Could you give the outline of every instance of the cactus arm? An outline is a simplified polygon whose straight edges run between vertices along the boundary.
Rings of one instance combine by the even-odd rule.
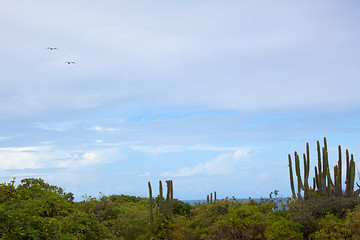
[[[319,192],[320,192],[320,186],[319,188],[320,184],[320,180],[321,182],[318,172],[316,165],[315,167],[315,177],[314,177],[316,181],[316,185]]]
[[[342,191],[340,177],[339,178],[340,174],[340,170],[338,166],[336,166],[338,165],[334,166],[334,179],[335,183],[336,195],[339,197],[343,196],[342,195]]]
[[[310,166],[310,155],[309,144],[307,141],[306,146],[306,161],[307,165],[306,163],[307,167],[306,170],[306,174],[307,178],[309,178]]]
[[[350,197],[350,181],[351,183],[350,176],[350,161],[348,149],[346,149],[346,180],[345,182],[346,186],[345,191],[345,195],[346,197]]]
[[[331,195],[335,195],[334,194],[336,195],[336,190],[335,186],[331,178],[330,171],[328,167],[327,170],[327,178],[328,182],[329,196]]]
[[[163,192],[162,183],[163,182],[159,181],[159,214],[164,214],[164,203]]]
[[[310,192],[308,180],[309,171],[308,167],[306,154],[303,154],[304,168],[304,197],[307,198],[309,197],[309,192]]]
[[[330,174],[328,174],[329,168],[328,155],[327,148],[325,147],[323,147],[323,188],[325,184],[325,188],[326,194],[329,198],[331,191],[330,180],[331,182]]]
[[[171,189],[170,185],[170,181],[167,180],[166,182],[167,186],[167,191],[165,203],[165,209],[164,218],[169,218],[170,210],[170,191],[171,191],[170,187]]]
[[[296,173],[298,180],[298,189],[300,193],[300,189],[303,189],[304,187],[304,185],[303,185],[301,176],[300,169],[299,157],[297,153],[297,152],[294,153],[295,157],[295,167]]]
[[[348,196],[353,197],[354,195],[354,191],[355,175],[355,163],[353,159],[353,154],[351,154],[350,167],[350,189],[349,191],[350,195]]]
[[[153,204],[151,184],[152,183],[148,182],[149,194],[149,206],[150,220],[150,224],[154,223],[153,222],[154,217],[153,216]]]
[[[172,203],[174,203],[173,198],[174,200],[173,195],[173,182],[174,181],[170,180],[170,212],[169,219],[172,220],[173,216],[173,208],[174,204]]]
[[[290,182],[292,194],[293,198],[296,199],[295,189],[294,186],[293,174],[292,165],[291,156],[292,155],[288,154],[289,165],[287,166],[289,166]]]
[[[327,152],[327,141],[325,136],[324,138],[324,147]]]
[[[339,154],[338,167],[338,186],[339,194],[343,195],[342,191],[343,193],[342,186],[342,158],[341,147],[339,144],[338,149]]]
[[[322,178],[323,180],[322,173],[322,164],[321,160],[322,160],[321,156],[320,145],[319,141],[317,141],[317,145],[318,161],[318,188],[320,195],[323,195],[323,187],[322,180],[323,182]]]

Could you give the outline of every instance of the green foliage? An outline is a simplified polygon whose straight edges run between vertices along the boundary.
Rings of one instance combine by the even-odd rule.
[[[61,188],[47,184],[41,179],[28,178],[23,180],[15,189],[13,181],[8,184],[1,184],[0,222],[0,233],[1,239],[100,239],[111,238],[111,233],[99,223],[96,219],[92,219],[88,214],[79,212],[74,205],[72,193],[65,193]]]
[[[75,209],[72,203],[72,199],[64,197],[73,195],[68,195],[60,188],[47,184],[41,179],[23,179],[20,184],[15,189],[14,185],[15,181],[14,180],[7,184],[1,184],[1,193],[0,214],[1,222],[0,235],[6,239],[41,239],[60,238],[62,235],[59,224],[62,219],[75,211]]]
[[[105,225],[105,224],[101,223],[95,218],[88,214],[80,211],[76,211],[71,214],[67,216],[59,223],[60,227],[60,231],[62,232],[64,239],[84,239],[82,240],[91,239],[116,239],[113,235]]]
[[[327,239],[342,240],[347,239],[351,239],[352,235],[351,237],[350,231],[346,228],[345,224],[345,220],[337,217],[333,214],[329,213],[319,220],[319,230],[309,236],[313,239],[320,239],[318,240]]]
[[[69,202],[73,202],[74,198],[72,193],[66,193],[62,188],[45,183],[43,179],[39,178],[26,178],[21,180],[21,183],[17,188],[22,195],[20,196],[24,199],[28,199],[37,198],[37,197],[45,192],[51,192],[56,194],[62,197]]]
[[[359,229],[360,223],[360,206],[358,206],[351,212],[349,212],[346,218],[345,223],[350,232],[354,239],[360,239],[360,227]]]
[[[103,196],[99,199],[88,197],[83,201],[76,204],[77,208],[81,211],[89,215],[91,219],[95,219],[109,230],[112,234],[118,238],[131,239],[136,239],[140,236],[146,234],[147,230],[149,215],[146,199],[125,195],[112,195],[108,196]]]
[[[3,203],[7,201],[13,200],[15,197],[15,187],[14,185],[15,181],[15,177],[13,180],[8,183],[1,183],[0,186],[0,203]]]
[[[184,202],[177,199],[174,199],[173,202],[173,211],[174,215],[179,215],[189,217],[191,216],[191,212],[194,208],[191,204],[187,203]]]
[[[234,208],[230,208],[228,214],[223,216],[210,228],[210,232],[209,234],[211,239],[263,239],[267,223],[266,216],[260,212],[258,207],[254,206],[250,206],[242,203],[239,207]]]
[[[16,188],[15,180],[0,185],[0,239],[115,239],[132,240],[167,239],[171,240],[252,239],[360,239],[360,199],[330,197],[313,194],[305,201],[278,198],[278,191],[270,192],[270,198],[257,201],[250,199],[246,202],[227,198],[208,204],[198,204],[194,206],[173,198],[173,220],[160,214],[154,216],[153,224],[150,225],[149,199],[125,195],[113,195],[107,196],[101,195],[97,198],[85,196],[83,201],[73,202],[71,193],[65,193],[61,188],[47,184],[41,179],[24,179]],[[152,201],[155,207],[158,198]],[[163,201],[165,211],[166,201]]]
[[[345,239],[360,239],[360,228],[359,230],[360,222],[360,208],[356,207],[353,211],[348,211],[345,218],[340,218],[331,213],[327,214],[322,218],[318,220],[319,227],[317,231],[311,235],[312,239],[332,239],[336,240]]]
[[[121,212],[116,219],[112,225],[111,228],[115,236],[120,237],[124,237],[124,239],[136,239],[142,235],[146,234],[149,224],[148,220],[149,218],[149,213],[147,207],[148,206],[131,203],[125,205],[125,204],[121,206]]]
[[[289,206],[289,214],[290,218],[296,221],[302,225],[302,232],[304,233],[304,237],[308,237],[319,229],[319,220],[330,214],[331,214],[340,219],[344,219],[347,215],[349,211],[353,211],[356,207],[360,205],[360,200],[351,198],[338,198],[334,197],[332,198],[324,197],[320,197],[308,199],[307,201],[300,201],[292,202]]]
[[[234,204],[233,203],[227,200],[222,200],[224,201],[218,201],[214,204],[205,204],[205,203],[197,205],[193,211],[193,215],[192,222],[190,226],[191,227],[195,229],[199,232],[203,231],[212,225],[218,220],[219,220],[221,216],[227,214],[230,204]]]
[[[303,239],[303,235],[301,229],[302,225],[292,220],[282,216],[273,216],[275,217],[270,217],[269,225],[267,227],[265,231],[265,237],[270,240],[285,239],[293,239],[291,240]]]

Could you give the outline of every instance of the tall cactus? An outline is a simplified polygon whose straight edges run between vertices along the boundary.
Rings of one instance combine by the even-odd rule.
[[[345,191],[346,197],[352,197],[354,192],[354,188],[355,172],[355,163],[353,159],[353,155],[351,153],[351,158],[349,158],[349,154],[347,150],[346,153],[346,161],[347,167],[346,182],[345,180],[346,185],[346,189]]]
[[[338,162],[337,169],[336,173],[337,172],[336,176],[337,178],[336,185],[337,183],[337,190],[339,194],[342,194],[343,190],[342,192],[342,156],[341,147],[339,144],[338,149],[338,153],[339,157]]]
[[[155,208],[155,217],[159,217],[160,216],[166,219],[172,220],[173,216],[173,184],[172,180],[168,180],[166,181],[167,185],[167,190],[166,199],[164,199],[163,194],[163,190],[162,183],[163,182],[159,181],[159,202],[158,207]],[[152,223],[154,219],[153,213],[152,194],[151,186],[150,182],[148,182],[149,192],[149,199],[150,223]]]
[[[293,196],[293,197],[296,196],[295,198],[302,198],[301,191],[304,191],[304,198],[308,198],[310,193],[310,189],[308,181],[309,177],[309,165],[310,160],[309,155],[309,151],[307,150],[307,154],[303,154],[304,176],[304,182],[302,179],[300,169],[300,161],[299,156],[295,150],[294,156],[295,158],[295,168],[298,184],[298,189],[297,195],[295,195],[294,185],[293,181],[292,166],[291,161],[291,157],[289,154],[289,164],[290,176],[290,180]],[[308,149],[308,143],[307,145],[307,149]]]
[[[206,203],[211,204],[216,202],[217,200],[217,198],[216,191],[214,191],[214,196],[213,194],[213,193],[210,193],[210,196],[208,193]],[[214,201],[213,199],[213,195],[214,197]]]
[[[317,143],[318,163],[315,167],[315,175],[313,178],[313,188],[310,188],[308,183],[309,175],[310,161],[309,144],[306,142],[306,153],[303,154],[304,170],[303,179],[300,170],[300,164],[299,155],[295,151],[295,169],[298,185],[298,190],[297,194],[295,193],[294,180],[291,157],[289,153],[289,162],[290,184],[293,197],[301,199],[303,195],[305,199],[312,196],[312,192],[316,191],[320,196],[333,197],[331,196],[344,197],[357,197],[360,193],[360,188],[354,192],[355,174],[355,162],[351,154],[351,158],[347,149],[346,151],[346,188],[344,193],[342,189],[342,164],[341,145],[338,146],[339,157],[337,165],[334,166],[333,179],[330,172],[329,161],[326,138],[324,138],[324,147],[321,148],[318,140]]]
[[[163,190],[162,183],[163,182],[159,181],[159,211],[160,213],[164,213],[164,205]]]
[[[153,222],[154,217],[153,216],[153,204],[152,191],[151,184],[152,183],[148,182],[149,194],[149,206],[150,220],[150,224],[154,223]]]
[[[323,195],[324,190],[323,189],[323,181],[322,166],[321,150],[319,141],[317,141],[317,145],[318,161],[318,168],[315,167],[315,171],[318,171],[317,180],[318,192],[319,190],[320,195]]]
[[[291,156],[292,155],[288,154],[289,165],[287,166],[289,166],[290,182],[292,192],[292,196],[295,200],[296,198],[295,189],[294,185],[293,174],[292,165]]]
[[[165,203],[165,208],[164,217],[169,219],[172,220],[173,212],[173,189],[172,180],[168,180],[166,181],[167,185],[167,195]]]

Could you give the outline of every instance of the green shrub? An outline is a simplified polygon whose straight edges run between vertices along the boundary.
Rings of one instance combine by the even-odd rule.
[[[282,216],[275,216],[271,217],[270,218],[269,224],[267,227],[265,231],[265,237],[270,240],[285,239],[290,239],[294,240],[299,239],[303,239],[303,235],[301,231],[301,224],[298,223],[292,220],[286,218]]]
[[[348,213],[345,223],[346,226],[349,230],[354,239],[360,239],[360,208],[359,206],[353,211]]]
[[[353,210],[360,203],[360,199],[346,198],[328,198],[318,196],[320,197],[313,197],[303,201],[299,200],[292,202],[289,206],[290,218],[302,225],[302,232],[304,233],[304,237],[307,238],[312,234],[319,230],[319,220],[328,215],[328,214],[332,214],[336,217],[342,219],[346,217],[347,212]]]
[[[345,224],[345,220],[337,217],[334,214],[330,213],[319,220],[319,230],[309,236],[313,239],[320,239],[318,240],[327,239],[339,240],[346,239],[352,239],[352,237],[349,230],[346,228]]]
[[[124,237],[124,239],[133,240],[138,238],[142,235],[146,234],[149,228],[149,215],[148,208],[149,207],[133,203],[122,204],[122,205],[118,207],[120,211],[116,219],[111,222],[107,222],[107,225],[111,230],[115,236],[120,237]]]
[[[183,202],[177,199],[174,199],[173,202],[173,214],[176,215],[180,215],[184,216],[189,217],[191,216],[191,212],[194,208],[191,204]]]
[[[7,201],[13,200],[15,197],[15,191],[16,189],[14,185],[15,181],[15,179],[14,179],[8,183],[1,183],[0,186],[0,203],[3,203]]]
[[[174,221],[170,221],[169,219],[165,219],[162,215],[157,215],[159,216],[155,217],[151,227],[148,232],[144,236],[140,237],[140,239],[149,240],[172,240],[176,239],[175,236],[175,225]]]
[[[193,210],[192,213],[191,223],[190,223],[189,227],[195,230],[196,230],[197,234],[200,235],[207,231],[208,227],[212,226],[215,222],[219,220],[222,216],[228,213],[228,210],[231,204],[230,201],[226,200],[221,200],[211,204],[204,203],[202,204],[197,204]]]
[[[67,238],[72,239],[81,239],[85,240],[90,239],[115,239],[115,238],[104,224],[102,224],[95,218],[93,218],[88,214],[78,211],[76,211],[70,215],[66,216],[59,224],[60,226],[60,230],[61,234]]]
[[[265,215],[259,211],[258,207],[245,204],[241,204],[235,208],[230,208],[228,213],[220,218],[214,225],[209,228],[209,239],[264,239],[264,234],[267,224],[267,220]]]

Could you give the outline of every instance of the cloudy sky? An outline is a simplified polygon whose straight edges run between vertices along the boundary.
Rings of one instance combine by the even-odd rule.
[[[204,199],[209,192],[217,191],[218,197],[265,197],[276,189],[284,196],[290,196],[287,153],[304,152],[306,142],[310,143],[314,166],[316,142],[327,136],[331,163],[337,161],[336,148],[339,144],[354,154],[358,164],[360,155],[360,88],[359,73],[360,53],[359,2],[322,0],[288,1],[283,0],[225,1],[208,0],[181,1],[109,0],[102,1],[80,0],[31,0],[0,0],[0,53],[0,182],[6,182],[16,176],[17,182],[26,177],[40,177],[73,193],[79,201],[84,194],[95,196],[99,193],[147,196],[147,182],[151,181],[155,189],[159,180],[173,179],[174,183],[174,196],[180,199]]]

